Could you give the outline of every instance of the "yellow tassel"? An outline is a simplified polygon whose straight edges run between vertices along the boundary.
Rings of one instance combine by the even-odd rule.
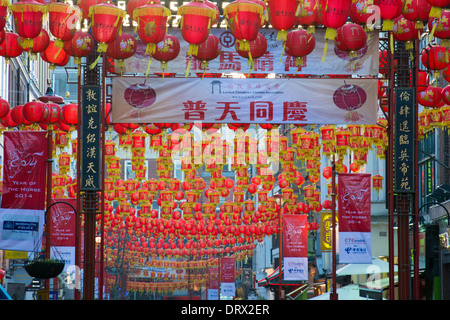
[[[155,53],[156,49],[156,44],[154,43],[148,43],[146,47],[146,52],[144,53],[151,56]]]
[[[436,18],[435,20],[434,18],[434,21],[432,29],[429,36],[429,41],[432,42],[434,37],[434,34],[438,23]]]
[[[328,45],[328,39],[325,40],[325,41],[323,53],[322,58],[322,62],[326,62],[327,49]]]
[[[150,58],[147,66],[146,72],[146,76],[147,78],[150,70],[150,69],[152,61],[152,58]]]
[[[437,7],[433,6],[432,7],[429,14],[429,18],[440,18],[442,13],[442,8]]]
[[[96,59],[89,67],[90,70],[94,69],[100,59],[101,55],[102,56],[100,53]]]
[[[391,54],[394,54],[394,45],[393,32],[390,32],[390,46]]]
[[[194,44],[189,44],[188,55],[197,55],[198,53],[198,45]]]
[[[191,65],[191,61],[192,61],[190,58],[189,60],[186,71],[185,76],[187,79],[190,69]]]

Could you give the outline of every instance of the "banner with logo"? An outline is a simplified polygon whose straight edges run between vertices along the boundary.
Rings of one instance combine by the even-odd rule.
[[[207,294],[207,300],[219,300],[219,268],[217,267],[209,267],[208,270],[209,278]]]
[[[43,131],[3,131],[4,143],[4,156],[3,179],[1,206],[3,208],[14,208],[43,210],[45,207],[47,151],[47,133]]]
[[[315,42],[314,50],[310,54],[303,58],[303,63],[298,68],[295,64],[295,59],[285,53],[283,49],[283,42],[277,40],[277,31],[272,28],[263,28],[259,31],[267,41],[267,52],[261,57],[254,60],[254,69],[251,73],[266,74],[270,73],[287,74],[315,74],[324,75],[331,74],[336,75],[341,74],[378,75],[379,67],[379,37],[378,32],[369,32],[366,46],[357,51],[357,58],[350,57],[349,53],[338,50],[331,41],[327,47],[326,61],[321,61],[325,44],[325,29],[317,29],[314,34]],[[235,48],[236,40],[229,30],[224,28],[211,28],[211,34],[217,36],[220,42],[220,52],[217,58],[208,62],[206,73],[248,73],[250,69],[247,63],[247,59],[240,56]],[[191,73],[203,73],[200,60],[191,59],[187,56],[189,44],[181,38],[181,28],[170,28],[168,33],[176,37],[180,43],[180,52],[176,58],[168,62],[168,68],[165,72],[185,74],[189,63]],[[150,58],[145,52],[147,45],[138,40],[136,53],[131,57],[125,60],[125,67],[122,71],[130,73],[146,73]],[[149,71],[151,73],[161,73],[160,62],[153,58]]]
[[[297,215],[284,214],[282,218],[283,232],[283,256],[284,280],[308,280],[308,249],[307,240],[308,230],[306,227],[307,219],[307,215]]]
[[[327,251],[331,251],[332,249],[332,214],[330,210],[324,210],[320,212],[320,247],[322,252]]]
[[[193,123],[197,122],[212,123],[256,123],[335,124],[339,125],[350,124],[377,124],[378,100],[378,79],[288,79],[284,78],[270,79],[193,78],[167,78],[163,81],[159,78],[131,77],[114,77],[113,81],[112,96],[112,122],[117,123]]]
[[[350,174],[339,174],[338,179],[338,203],[339,225],[339,263],[372,263],[371,242],[371,174],[358,174],[352,173]]]
[[[15,209],[8,209],[0,208],[0,249],[3,250],[30,251],[35,251],[41,249],[42,243],[43,228],[45,217],[43,210],[34,210],[17,208]]]
[[[222,257],[220,263],[220,296],[224,296],[229,297],[235,296],[235,258],[233,257]]]

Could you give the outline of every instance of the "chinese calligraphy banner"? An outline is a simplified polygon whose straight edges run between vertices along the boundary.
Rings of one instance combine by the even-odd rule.
[[[6,131],[3,133],[4,141],[4,156],[3,181],[1,205],[2,208],[14,208],[43,210],[45,207],[47,149],[47,143],[46,132],[28,131]]]
[[[282,219],[283,231],[283,260],[284,280],[308,280],[308,259],[307,240],[308,230],[306,227],[307,215],[296,215],[284,214]]]
[[[395,93],[395,100],[394,133],[395,141],[394,146],[395,150],[394,155],[394,192],[414,192],[414,173],[415,175],[414,163],[415,119],[415,93],[413,88],[396,88]]]
[[[253,73],[266,74],[270,73],[285,74],[340,74],[377,75],[379,70],[379,39],[378,32],[370,32],[366,46],[357,52],[357,59],[350,57],[349,53],[337,50],[334,45],[328,45],[327,50],[326,62],[321,61],[325,43],[325,29],[319,29],[315,30],[315,46],[314,51],[303,59],[303,64],[298,68],[295,64],[295,59],[284,53],[283,48],[283,42],[277,40],[277,31],[273,29],[260,29],[260,33],[267,39],[267,52],[261,57],[255,60]],[[217,58],[208,62],[206,73],[249,73],[247,59],[240,56],[235,49],[236,40],[229,30],[222,28],[211,28],[211,33],[219,38],[221,52]],[[189,71],[193,73],[202,73],[201,61],[194,59],[190,60],[187,55],[189,44],[181,37],[181,28],[170,28],[168,33],[180,40],[180,54],[168,63],[168,72],[185,74],[189,61],[191,62]],[[131,58],[125,60],[125,72],[145,74],[148,66],[149,56],[145,54],[146,45],[139,41],[136,52]],[[150,71],[156,73],[161,72],[158,61],[152,61]]]
[[[112,122],[117,123],[190,123],[200,122],[209,123],[273,123],[334,124],[375,124],[377,120],[378,101],[377,94],[378,83],[377,79],[244,79],[218,78],[193,79],[185,78],[168,78],[163,81],[159,78],[129,77],[114,77],[113,81],[112,100]]]
[[[82,87],[82,113],[81,136],[81,186],[80,190],[87,191],[98,191],[101,189],[100,182],[101,158],[101,134],[100,130],[101,126],[101,93],[100,86],[85,86]]]
[[[222,257],[220,264],[220,296],[235,296],[235,257]]]
[[[339,221],[339,259],[340,263],[372,263],[371,244],[371,174],[353,174],[339,174],[338,179],[338,199]]]

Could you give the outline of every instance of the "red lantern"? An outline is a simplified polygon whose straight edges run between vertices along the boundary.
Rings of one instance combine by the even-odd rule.
[[[157,44],[157,48],[153,56],[156,60],[160,61],[163,72],[167,69],[167,62],[172,60],[176,58],[180,51],[180,45],[178,39],[172,35],[166,34],[163,40]]]
[[[356,50],[357,51],[363,48],[366,44],[367,39],[367,35],[363,27],[357,24],[353,23],[347,23],[337,29],[337,34],[335,38],[335,45],[339,50],[349,52],[350,58],[356,58],[357,56]]]
[[[379,7],[380,17],[383,21],[382,30],[385,31],[393,31],[393,20],[401,14],[403,5],[403,0],[375,0],[373,3]]]
[[[430,85],[424,90],[419,93],[418,98],[418,102],[422,105],[426,107],[436,107],[440,104],[441,100],[441,94],[442,88],[432,85]]]
[[[326,60],[326,56],[327,50],[328,40],[334,40],[337,34],[337,29],[345,24],[349,16],[350,7],[352,0],[330,0],[325,2],[322,6],[321,10],[322,18],[322,24],[326,27],[325,38],[325,44],[322,58],[322,62]]]
[[[315,26],[320,24],[318,13],[319,8],[318,4],[318,0],[313,0],[309,1],[303,1],[300,8],[299,13],[297,20],[298,25],[303,27],[307,29],[308,34],[315,33]]]
[[[294,27],[297,23],[297,12],[299,8],[300,2],[299,0],[267,0],[267,9],[270,22],[273,28],[278,31],[277,40],[285,42],[288,31]]]
[[[95,45],[94,40],[91,35],[87,32],[81,31],[77,31],[70,41],[64,41],[64,49],[69,55],[74,57],[74,63],[79,65],[81,62],[81,57],[85,57],[91,53]]]
[[[194,58],[201,61],[200,69],[206,70],[208,66],[208,62],[218,57],[221,51],[221,46],[220,41],[218,37],[212,34],[210,34],[205,42],[201,43],[198,47],[198,50],[197,54],[193,55]]]
[[[57,66],[63,66],[67,64],[70,58],[70,56],[63,50],[62,50],[55,45],[55,41],[52,40],[46,49],[40,53],[42,59],[46,62],[50,64],[49,69],[53,69]]]
[[[43,21],[43,17],[47,9],[46,5],[33,0],[20,0],[19,2],[12,4],[10,8],[13,13],[14,17],[15,29],[17,31],[18,35],[25,39],[25,47],[27,48],[32,47],[32,39],[36,37],[41,33]]]
[[[97,4],[104,3],[108,1],[109,0],[79,0],[78,2],[77,0],[77,5],[80,9],[82,12],[82,18],[85,19],[89,19],[89,8]]]
[[[147,4],[136,8],[133,12],[133,19],[137,21],[138,25],[137,32],[141,41],[147,45],[146,54],[153,55],[156,49],[156,44],[163,40],[166,33],[166,25],[167,19],[171,14],[169,10],[161,5],[156,3],[149,3]]]
[[[355,0],[357,1],[352,1],[352,3],[350,9],[349,16],[352,22],[366,27],[367,23],[373,14],[374,13],[370,11],[368,7],[372,4],[372,0]]]
[[[315,46],[315,38],[313,34],[309,33],[303,29],[298,30],[289,32],[286,37],[285,53],[295,58],[295,65],[299,67],[303,66],[303,58],[310,54],[314,50]]]
[[[402,13],[405,18],[415,23],[415,28],[420,30],[424,29],[424,21],[428,21],[431,8],[431,4],[426,0],[416,0],[412,1],[406,1],[403,8]]]
[[[18,125],[12,118],[12,112],[13,108],[10,108],[9,112],[5,116],[0,118],[0,123],[4,126],[8,128],[10,128],[18,126]]]
[[[428,87],[428,74],[426,71],[420,70],[418,72],[418,83],[417,87],[419,92],[420,92],[424,90]],[[445,70],[449,69],[448,68],[444,69],[443,75],[445,79]]]
[[[450,5],[450,1],[448,0],[427,0],[432,6],[429,16],[431,18],[437,18],[441,17],[441,14],[442,10]]]
[[[126,14],[126,12],[113,4],[107,3],[100,3],[89,8],[89,17],[91,18],[92,22],[91,28],[93,37],[95,41],[99,42],[97,51],[101,53],[107,51],[108,43],[110,43],[115,39],[120,28],[122,24],[122,21]],[[95,66],[95,62],[93,65]]]
[[[23,105],[18,105],[11,109],[11,117],[12,121],[18,125],[24,125],[26,126],[31,124],[28,120],[24,119],[23,112]]]
[[[5,39],[0,45],[0,55],[4,57],[5,59],[6,64],[9,64],[10,60],[11,59],[19,56],[23,52],[23,48],[19,45],[19,36],[17,33],[7,32],[5,34]]]
[[[74,103],[70,103],[65,105],[61,108],[60,119],[66,123],[67,124],[72,126],[77,125],[78,121],[78,105]]]
[[[138,21],[134,15],[134,10],[137,8],[139,8],[144,6],[148,4],[150,2],[147,0],[130,0],[127,2],[126,9],[127,13],[130,17],[130,19],[135,21],[138,22]],[[158,0],[152,0],[151,3],[152,4],[160,4],[162,3]]]
[[[58,48],[62,48],[65,41],[71,40],[74,35],[76,30],[75,25],[81,18],[81,11],[76,7],[68,5],[70,4],[59,2],[53,2],[48,4],[49,22],[49,29],[51,33],[56,39],[55,44]]]
[[[264,23],[264,6],[248,0],[236,0],[227,5],[224,9],[224,15],[231,33],[239,42],[240,50],[245,51],[249,51],[250,49],[249,41],[255,40],[258,36],[259,30]]]
[[[31,123],[37,123],[42,121],[44,117],[47,110],[46,105],[45,103],[38,101],[27,102],[23,107],[23,117]]]
[[[419,38],[421,30],[416,28],[414,22],[406,19],[403,15],[401,15],[394,19],[393,36],[394,40],[399,41],[406,42],[405,46],[406,50],[413,50],[413,41]]]
[[[52,130],[54,128],[52,127],[58,123],[60,114],[61,108],[58,104],[49,102],[51,103],[47,103],[47,110],[44,115],[44,118],[42,119],[42,123],[46,125],[50,125]]]
[[[450,105],[450,85],[448,85],[442,89],[441,94],[442,101],[447,105]]]
[[[9,1],[7,0],[0,0],[0,32],[2,29],[3,31],[6,24],[6,20],[8,13],[8,8],[10,5]]]
[[[10,110],[10,106],[7,100],[0,98],[0,118],[2,118],[6,116],[9,112]]]
[[[240,46],[241,41],[236,41],[235,48],[238,54],[244,58],[248,58],[248,64],[253,71],[254,65],[254,59],[261,57],[267,52],[267,41],[264,35],[259,32],[257,38],[254,40],[248,41],[248,45],[249,45],[248,49],[242,49],[242,46]]]
[[[426,68],[432,70],[437,77],[440,70],[445,69],[449,64],[449,50],[441,45],[430,45],[423,49],[421,53],[421,61]]]
[[[118,60],[118,61],[115,67],[120,69],[124,67],[124,60],[129,58],[135,54],[137,47],[136,39],[131,35],[127,33],[122,33],[108,46],[107,53],[111,58]]]
[[[188,55],[196,55],[198,52],[198,45],[207,40],[212,22],[216,20],[217,11],[207,5],[201,0],[194,0],[179,7],[177,14],[181,16],[181,33],[184,40],[189,43]]]
[[[428,28],[430,31],[430,42],[434,37],[442,39],[442,45],[448,48],[448,42],[450,38],[450,10],[444,9],[441,14],[440,18],[429,19],[428,24]]]

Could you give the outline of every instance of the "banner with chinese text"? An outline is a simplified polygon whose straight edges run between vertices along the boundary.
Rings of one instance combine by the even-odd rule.
[[[270,73],[287,74],[317,74],[321,75],[334,74],[378,75],[379,67],[379,36],[377,31],[368,33],[367,45],[361,49],[357,51],[357,59],[350,57],[349,53],[338,50],[332,42],[328,44],[327,49],[326,62],[321,61],[325,43],[325,29],[316,29],[314,36],[315,40],[315,46],[313,51],[303,59],[303,63],[298,70],[295,64],[295,59],[287,55],[283,49],[283,42],[277,40],[277,31],[272,28],[262,28],[259,32],[267,39],[267,52],[261,57],[254,60],[254,69],[252,73],[266,74]],[[218,57],[208,62],[206,73],[249,73],[249,68],[246,58],[241,57],[235,49],[235,39],[229,30],[222,28],[211,28],[211,34],[217,36],[220,42],[220,53]],[[168,33],[180,40],[180,52],[176,58],[168,62],[168,68],[166,72],[185,74],[190,59],[187,55],[189,43],[184,41],[179,28],[170,28]],[[150,57],[145,54],[147,45],[138,40],[136,53],[131,57],[125,60],[125,72],[132,73],[146,73]],[[201,60],[191,59],[189,71],[193,73],[202,73]],[[160,62],[153,59],[151,63],[150,73],[161,73]]]
[[[235,257],[222,257],[220,263],[220,296],[231,297],[235,296]]]
[[[339,263],[372,263],[371,242],[371,174],[358,174],[354,173],[348,174],[341,173],[338,177],[338,202],[339,224]]]
[[[242,79],[220,78],[191,79],[187,78],[167,78],[163,81],[159,78],[127,77],[114,77],[113,81],[112,98],[112,122],[117,123],[193,123],[197,122],[212,123],[262,123],[331,124],[377,124],[378,96],[378,79]]]
[[[4,143],[4,156],[3,179],[1,206],[3,208],[14,208],[43,210],[45,206],[46,183],[47,163],[47,132],[43,131],[3,131]]]
[[[308,280],[308,253],[307,242],[308,230],[306,227],[307,219],[308,215],[288,214],[284,214],[282,218],[283,232],[283,262],[284,280]]]

